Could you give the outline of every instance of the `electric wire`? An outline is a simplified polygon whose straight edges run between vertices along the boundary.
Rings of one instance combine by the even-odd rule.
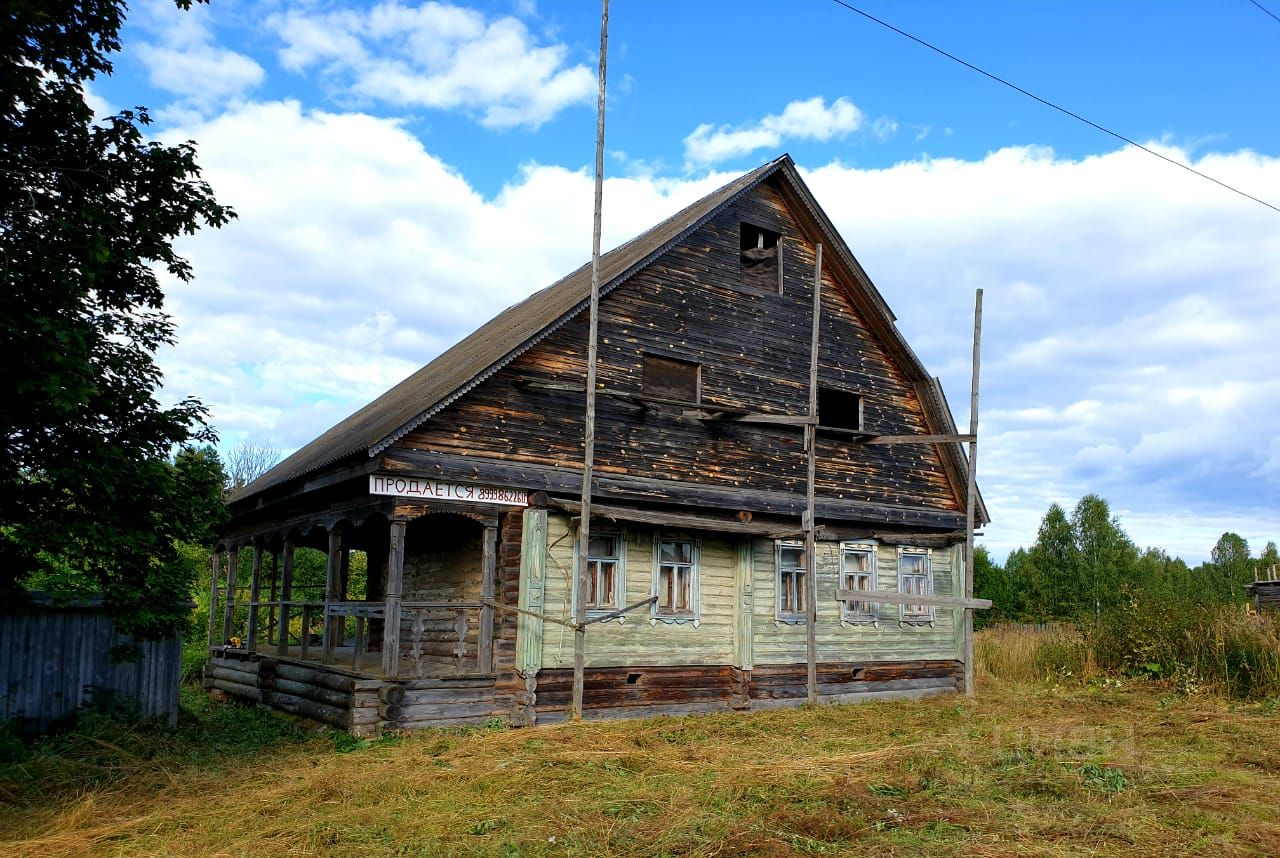
[[[1278,23],[1280,23],[1280,18],[1256,0],[1248,0],[1261,11],[1273,19]]]
[[[1225,182],[1165,155],[1055,103],[1039,96],[1005,79],[959,57],[923,39],[901,29],[843,0],[831,0],[835,4],[863,17],[980,74],[1041,104],[1079,121],[1097,130],[1236,194],[1280,214],[1280,207],[1250,194]]]

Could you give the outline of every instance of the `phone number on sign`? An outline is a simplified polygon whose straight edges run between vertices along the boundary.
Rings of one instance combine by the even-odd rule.
[[[476,500],[484,502],[496,502],[518,504],[524,505],[528,503],[527,492],[522,490],[497,488],[477,487],[476,492]]]

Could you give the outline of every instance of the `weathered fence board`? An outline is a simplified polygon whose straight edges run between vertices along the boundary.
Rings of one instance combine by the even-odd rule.
[[[73,718],[78,710],[87,704],[113,702],[130,704],[144,717],[166,718],[170,724],[176,723],[182,660],[182,642],[179,637],[141,643],[141,661],[111,664],[110,651],[129,639],[117,633],[99,602],[88,602],[65,606],[38,604],[24,611],[0,611],[0,722],[15,720],[26,731],[41,732]]]

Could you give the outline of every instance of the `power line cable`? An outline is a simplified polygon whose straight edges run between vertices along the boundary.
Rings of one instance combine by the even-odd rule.
[[[1092,127],[1097,130],[1234,193],[1279,213],[1280,207],[1261,199],[1161,153],[1086,118],[1068,109],[1035,94],[999,76],[985,70],[925,40],[905,31],[842,0],[831,0],[836,4],[931,50],[1035,101]]]
[[[1248,0],[1261,11],[1273,19],[1280,23],[1280,18],[1256,0]]]

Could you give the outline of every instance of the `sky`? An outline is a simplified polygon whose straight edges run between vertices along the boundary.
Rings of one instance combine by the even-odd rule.
[[[606,250],[740,174],[787,152],[894,312],[899,326],[967,425],[974,289],[985,290],[978,477],[993,519],[981,540],[997,558],[1031,541],[1050,502],[1070,508],[1089,491],[1106,497],[1132,539],[1199,563],[1226,529],[1243,534],[1255,552],[1280,532],[1280,215],[1029,99],[827,0],[782,3],[613,0],[610,11],[603,232]],[[177,242],[197,273],[192,284],[169,283],[167,308],[178,323],[178,344],[159,353],[168,399],[194,395],[206,403],[225,450],[245,439],[289,453],[427,362],[496,313],[589,259],[600,7],[594,2],[511,0],[473,4],[304,0],[218,0],[183,13],[169,0],[134,0],[112,77],[95,80],[87,92],[99,114],[146,104],[163,141],[195,140],[204,176],[239,219]],[[1246,0],[1187,2],[850,0],[861,9],[1172,159],[1280,207],[1280,23]]]

